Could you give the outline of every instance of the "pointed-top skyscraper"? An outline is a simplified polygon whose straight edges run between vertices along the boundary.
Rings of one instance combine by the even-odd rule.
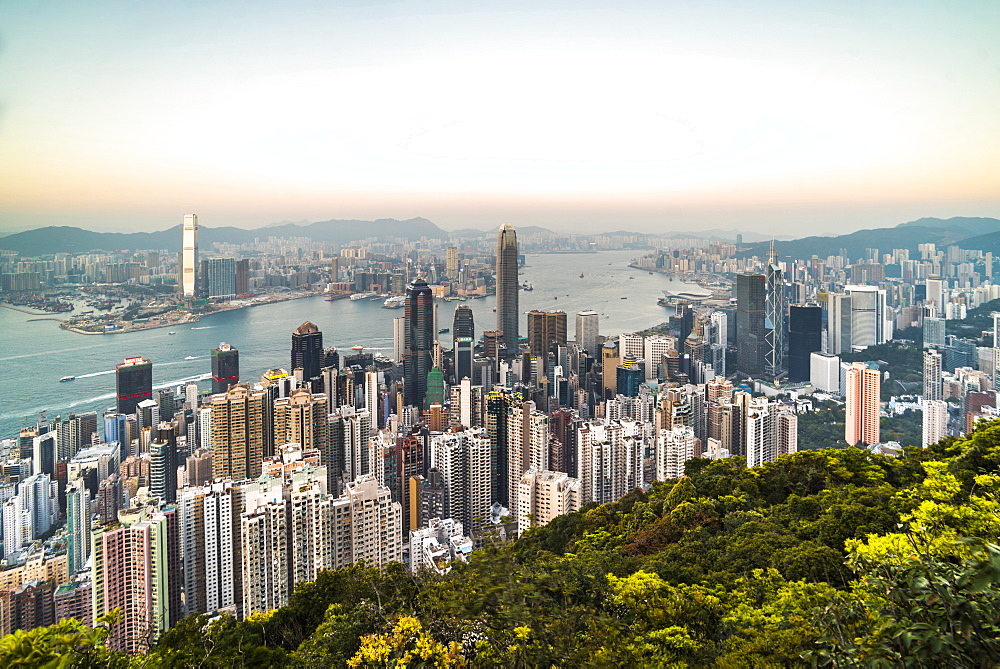
[[[499,353],[500,357],[512,357],[517,354],[519,341],[518,274],[518,248],[515,229],[509,225],[503,225],[498,232],[496,259],[496,297],[497,329],[503,333],[502,340],[506,347],[505,351]]]
[[[766,292],[765,301],[765,352],[765,374],[770,378],[779,377],[784,371],[783,357],[784,353],[784,317],[782,267],[777,263],[774,241],[772,240],[770,247],[765,273]]]
[[[422,409],[427,392],[427,376],[433,365],[431,353],[434,345],[435,334],[434,327],[434,308],[433,295],[430,287],[424,279],[416,278],[409,286],[406,294],[404,322],[405,335],[403,360],[404,380],[404,401],[406,405],[415,406]]]

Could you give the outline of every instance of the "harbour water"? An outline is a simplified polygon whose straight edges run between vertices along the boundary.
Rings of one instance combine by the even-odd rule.
[[[291,331],[307,319],[317,324],[324,334],[324,345],[346,350],[358,345],[392,356],[392,318],[403,316],[403,309],[382,309],[383,299],[325,301],[317,296],[213,314],[196,323],[173,328],[174,335],[166,328],[116,335],[80,335],[59,329],[55,322],[8,309],[0,309],[0,364],[7,380],[0,396],[0,438],[15,437],[20,427],[34,423],[36,412],[47,409],[50,417],[95,409],[99,414],[115,404],[114,366],[125,357],[143,355],[153,362],[154,386],[161,389],[196,380],[202,390],[210,384],[210,349],[224,341],[240,349],[241,376],[245,380],[257,380],[265,369],[289,366]],[[533,286],[533,291],[520,291],[521,335],[527,334],[524,313],[532,309],[566,310],[569,336],[573,338],[576,312],[591,309],[601,314],[601,334],[612,335],[639,330],[664,322],[673,311],[655,304],[665,288],[680,289],[684,284],[669,277],[627,267],[637,251],[609,251],[592,254],[543,254],[530,256],[518,279]],[[439,302],[439,328],[450,328],[455,306],[464,303],[473,309],[477,334],[495,327],[494,296],[462,302]],[[451,348],[450,333],[440,335],[446,347]],[[61,376],[76,375],[74,381],[60,382]]]

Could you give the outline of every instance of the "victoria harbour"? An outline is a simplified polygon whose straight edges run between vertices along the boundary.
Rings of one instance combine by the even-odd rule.
[[[307,319],[319,325],[325,344],[343,350],[359,345],[392,358],[392,319],[403,315],[402,310],[382,309],[384,298],[326,301],[319,296],[216,313],[193,324],[124,334],[85,336],[59,329],[53,321],[9,309],[0,309],[0,325],[6,346],[0,358],[10,378],[27,382],[10,384],[0,403],[0,434],[13,435],[21,426],[33,424],[38,412],[45,409],[52,416],[94,410],[100,412],[115,403],[114,366],[127,356],[142,355],[153,361],[154,387],[170,387],[194,381],[204,390],[210,375],[210,349],[224,341],[240,349],[242,374],[249,381],[271,368],[287,368],[290,332]],[[606,336],[641,330],[664,322],[673,310],[656,305],[664,289],[683,287],[682,283],[662,274],[652,274],[627,266],[638,251],[628,250],[581,254],[540,254],[527,257],[518,277],[534,289],[520,292],[520,312],[536,309],[565,311],[570,321],[578,311],[593,310],[601,315],[600,333]],[[473,309],[477,333],[495,327],[494,296],[460,302],[438,301],[439,328],[450,328],[455,306],[462,303]],[[74,375],[74,381],[60,383],[61,376]],[[439,336],[450,347],[450,333]]]

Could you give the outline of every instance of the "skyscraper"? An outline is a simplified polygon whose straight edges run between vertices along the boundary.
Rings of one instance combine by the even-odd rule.
[[[96,528],[92,536],[92,558],[93,610],[95,618],[120,608],[120,621],[112,627],[107,641],[108,647],[131,652],[141,652],[148,648],[157,637],[183,616],[179,599],[181,580],[176,510],[172,507],[156,513],[148,505],[119,511],[118,523]]]
[[[453,325],[453,342],[455,373],[455,383],[459,382],[464,378],[472,378],[472,362],[474,353],[475,331],[473,313],[470,307],[461,304],[455,309]]]
[[[402,509],[400,503],[392,501],[389,489],[379,483],[374,476],[362,476],[347,484],[343,495],[331,502],[330,509],[332,530],[331,543],[333,547],[333,569],[361,561],[367,561],[373,565],[384,566],[390,562],[402,560]]]
[[[598,313],[594,311],[584,311],[578,313],[576,317],[576,326],[575,333],[576,343],[585,349],[592,356],[597,356],[597,340],[599,333],[599,327],[600,317]]]
[[[737,276],[736,292],[737,296],[737,370],[740,375],[753,378],[759,378],[765,373],[766,331],[765,309],[767,292],[765,276],[755,274],[742,274]]]
[[[118,414],[130,414],[134,413],[138,404],[143,401],[152,399],[152,363],[140,356],[125,358],[123,363],[116,364],[116,393]]]
[[[930,401],[943,400],[942,377],[942,356],[940,352],[934,349],[928,349],[923,352],[923,398],[925,402]]]
[[[322,333],[316,325],[306,320],[292,334],[291,363],[292,370],[302,368],[302,380],[308,381],[320,375],[324,355]]]
[[[457,279],[459,274],[460,255],[458,247],[446,247],[446,276],[451,279]]]
[[[210,401],[211,417],[211,445],[213,453],[213,477],[217,479],[228,478],[239,480],[260,476],[264,454],[263,439],[263,412],[265,392],[252,390],[245,384],[233,384],[225,394],[213,395]]]
[[[496,297],[497,329],[503,333],[503,340],[506,350],[500,352],[500,357],[512,358],[518,353],[519,341],[518,274],[518,249],[515,229],[509,225],[503,225],[498,232],[496,259]]]
[[[491,470],[491,500],[505,505],[509,504],[509,496],[511,477],[509,470],[510,450],[522,448],[522,423],[520,412],[523,400],[520,393],[498,388],[489,393],[486,399],[485,423],[490,444]],[[522,472],[517,472],[518,481]]]
[[[814,352],[820,351],[822,346],[822,310],[820,306],[802,304],[789,306],[789,354],[788,375],[789,381],[810,381],[810,355]]]
[[[922,423],[922,446],[926,447],[936,443],[947,435],[948,417],[948,404],[942,400],[928,400],[923,400]]]
[[[212,394],[226,393],[230,385],[239,382],[239,350],[222,341],[218,348],[211,349],[212,374]]]
[[[845,412],[845,441],[853,446],[860,442],[868,445],[880,442],[880,374],[878,368],[870,368],[866,363],[854,362],[846,373]]]
[[[579,510],[581,503],[581,486],[580,481],[562,472],[545,470],[539,471],[531,467],[521,478],[519,485],[517,520],[519,536],[531,527],[544,526],[557,516]]]
[[[276,399],[273,404],[274,426],[274,437],[276,448],[288,443],[299,443],[302,449],[315,449],[320,451],[323,465],[331,469],[329,445],[330,437],[328,402],[327,396],[322,394],[313,394],[305,388],[293,390],[289,397]]]
[[[432,367],[431,353],[435,340],[434,321],[434,304],[432,292],[426,281],[421,278],[416,278],[407,289],[405,305],[405,334],[403,364],[404,378],[404,401],[406,405],[422,408],[427,390],[427,375]]]
[[[181,282],[184,299],[191,299],[195,297],[196,283],[196,268],[198,264],[198,253],[197,238],[198,224],[197,215],[193,214],[184,215],[182,238],[182,271]]]
[[[446,515],[460,521],[466,528],[479,529],[489,517],[492,498],[491,493],[491,444],[483,430],[479,428],[456,432],[448,432],[433,437],[430,444],[431,466],[440,472],[446,487]],[[506,487],[503,496],[507,497]]]
[[[859,351],[865,348],[887,342],[892,336],[892,319],[886,319],[886,291],[870,286],[846,286],[845,290],[850,297],[850,316],[849,320],[850,338],[850,350]]]
[[[784,370],[783,358],[784,354],[784,316],[782,267],[777,263],[774,244],[772,240],[767,264],[765,271],[766,294],[765,299],[765,373],[770,379],[780,376]]]
[[[565,311],[549,311],[533,310],[528,313],[528,341],[531,354],[544,362],[553,345],[565,346],[567,339],[567,319]]]
[[[176,500],[178,459],[175,426],[174,422],[161,422],[154,430],[154,435],[149,447],[150,459],[150,493],[166,504],[173,504]]]
[[[237,285],[236,272],[237,262],[235,258],[212,258],[204,261],[201,266],[205,275],[202,280],[205,293],[204,298],[234,299],[237,293]]]

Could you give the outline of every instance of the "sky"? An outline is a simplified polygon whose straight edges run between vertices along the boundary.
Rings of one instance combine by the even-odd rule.
[[[185,213],[198,213],[201,225],[257,227],[281,221],[426,217],[446,229],[536,224],[560,231],[629,230],[659,232],[720,228],[799,236],[887,226],[926,216],[1000,216],[1000,2],[707,0],[519,2],[438,1],[133,2],[0,0],[0,234],[49,225],[74,225],[100,230],[159,230],[178,224]]]

